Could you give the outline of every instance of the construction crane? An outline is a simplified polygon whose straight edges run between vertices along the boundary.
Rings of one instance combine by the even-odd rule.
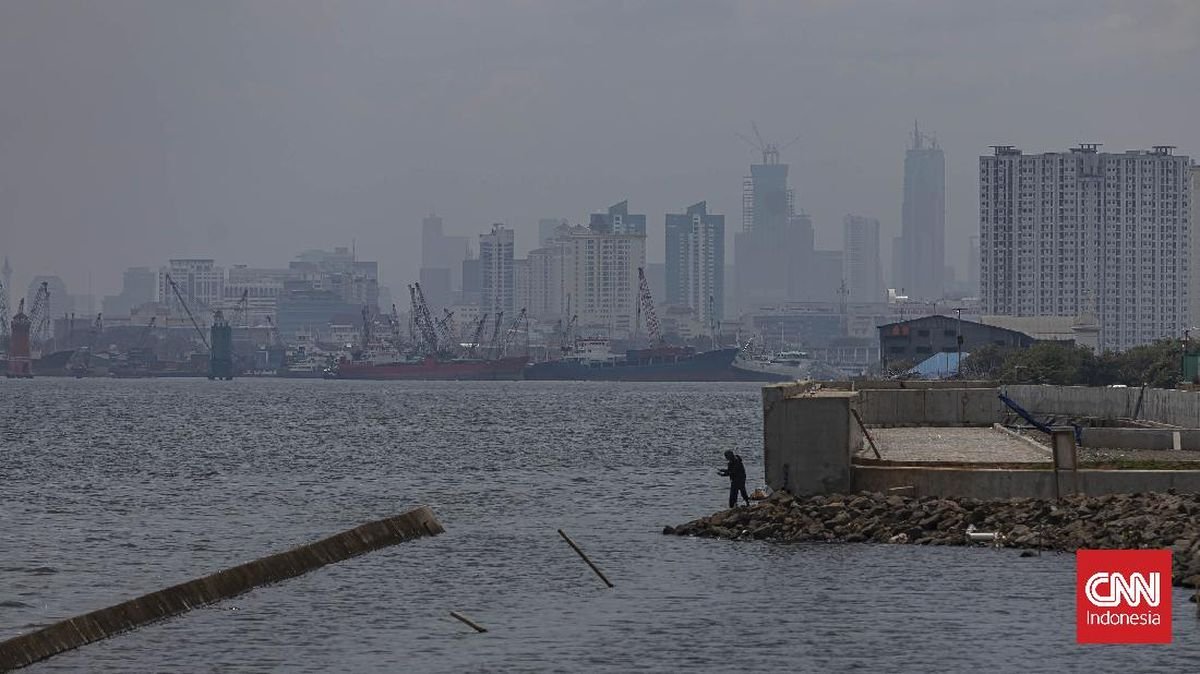
[[[33,304],[28,314],[31,327],[31,343],[43,343],[49,340],[50,336],[50,293],[47,282],[42,282],[36,293]]]
[[[211,348],[207,337],[194,316],[187,303],[184,299],[178,286],[170,274],[166,274],[165,278],[195,329],[205,347],[205,349],[211,353]]]
[[[489,314],[485,313],[481,315],[476,324],[470,344],[468,348],[468,357],[473,358],[475,357],[484,330],[486,326]]]
[[[639,306],[646,319],[647,332],[653,346],[661,345],[664,341],[662,336],[659,322],[657,318],[647,279],[643,268],[638,267],[639,285]]]
[[[526,320],[526,309],[522,308],[517,317],[506,332],[497,352],[496,359],[503,358],[519,329],[520,325]]]
[[[751,121],[751,125],[754,136],[754,140],[740,133],[734,132],[738,137],[762,153],[762,164],[779,164],[781,151],[797,142],[801,136],[797,136],[788,142],[781,145],[765,141],[760,133],[758,128],[755,122]]]

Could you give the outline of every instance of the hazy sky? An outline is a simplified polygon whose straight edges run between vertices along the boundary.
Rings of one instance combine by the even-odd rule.
[[[398,287],[416,274],[421,216],[435,209],[453,233],[476,235],[498,220],[517,228],[519,249],[528,249],[540,216],[578,220],[623,198],[650,217],[650,260],[663,259],[663,214],[703,199],[726,216],[730,234],[740,227],[740,181],[757,154],[734,135],[754,120],[772,140],[802,139],[785,152],[798,205],[813,214],[821,248],[840,247],[841,217],[848,212],[876,217],[883,223],[885,265],[900,213],[903,151],[914,118],[941,140],[948,162],[947,260],[964,271],[967,236],[977,229],[976,159],[991,144],[1013,144],[1028,150],[1060,149],[1083,140],[1119,150],[1175,143],[1182,153],[1200,156],[1200,2],[1193,0],[974,2],[955,0],[853,2],[842,0],[761,2],[536,0],[505,2],[118,0],[0,0],[0,253],[11,256],[19,289],[36,273],[58,273],[80,294],[90,275],[96,294],[116,292],[125,266],[158,265],[171,256],[213,256],[223,264],[282,265],[301,249],[356,243],[362,257],[379,259],[385,283]]]

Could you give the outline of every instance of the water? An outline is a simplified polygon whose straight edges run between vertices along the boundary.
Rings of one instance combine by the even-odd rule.
[[[1080,647],[1074,643],[1073,556],[1019,557],[1009,550],[863,545],[741,543],[661,536],[661,528],[719,510],[726,495],[720,453],[734,446],[745,456],[752,486],[761,481],[761,412],[756,385],[581,383],[409,383],[242,380],[234,381],[0,380],[0,639],[426,503],[447,527],[445,535],[395,546],[54,658],[30,671],[424,671],[959,671],[983,667],[995,671],[1192,671],[1200,655],[1200,623],[1181,589],[1174,592],[1174,644],[1164,647]],[[573,536],[617,586],[608,591],[554,532],[561,527]],[[492,630],[480,636],[448,617],[449,610],[461,611]]]

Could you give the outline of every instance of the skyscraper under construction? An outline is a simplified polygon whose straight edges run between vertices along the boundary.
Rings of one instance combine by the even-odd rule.
[[[945,288],[945,164],[944,155],[935,138],[922,134],[914,121],[912,145],[905,153],[901,235],[894,240],[893,263],[893,281],[904,294],[921,300],[936,300],[942,298]]]

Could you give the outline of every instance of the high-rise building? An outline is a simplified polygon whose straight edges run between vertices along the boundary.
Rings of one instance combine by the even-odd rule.
[[[646,232],[646,216],[642,214],[630,214],[628,210],[628,201],[623,201],[608,208],[607,213],[593,213],[590,218],[589,227],[599,233],[622,234],[629,234],[645,236]]]
[[[1200,232],[1196,231],[1200,226],[1200,165],[1193,164],[1190,171],[1191,183],[1191,192],[1189,198],[1191,207],[1190,218],[1190,224],[1192,228],[1189,239],[1189,320],[1194,321],[1200,320]]]
[[[666,305],[690,308],[696,318],[703,326],[718,322],[724,318],[724,252],[725,230],[724,216],[707,212],[706,202],[702,201],[688,207],[682,214],[665,214],[666,240]]]
[[[1190,325],[1190,258],[1192,230],[1189,181],[1190,159],[1173,154],[1171,146],[1156,146],[1153,150],[1103,154],[1095,144],[1084,144],[1069,151],[1027,155],[1010,146],[995,146],[993,155],[980,157],[980,268],[983,311],[989,315],[1026,316],[1068,316],[1095,315],[1099,322],[1101,349],[1122,349],[1168,337],[1179,337]]]
[[[538,246],[542,247],[546,246],[547,242],[554,238],[559,227],[568,226],[568,222],[566,219],[554,218],[541,218],[538,222]]]
[[[448,306],[452,299],[451,292],[462,289],[462,261],[468,257],[469,244],[466,236],[449,236],[444,233],[442,218],[432,214],[422,219],[421,264],[419,275],[422,280],[422,286],[428,300],[436,306]],[[449,288],[443,293],[434,286],[438,284],[434,279],[440,279],[447,275],[449,279]],[[448,270],[446,274],[436,271],[426,274],[425,270],[444,270]],[[431,284],[426,288],[426,280],[430,280]]]
[[[847,295],[845,299],[851,302],[882,302],[885,298],[885,291],[882,279],[880,251],[880,223],[875,219],[852,215],[846,215],[843,221],[843,265],[842,277],[846,284]]]
[[[777,306],[787,302],[812,298],[814,294],[812,263],[814,256],[814,232],[811,218],[807,214],[794,212],[793,194],[787,183],[788,165],[780,163],[778,150],[769,145],[762,151],[763,163],[751,165],[751,175],[745,178],[743,186],[743,231],[735,235],[735,294],[739,312],[766,306]]]
[[[502,311],[511,315],[515,307],[514,248],[514,231],[499,223],[493,224],[491,232],[480,235],[479,252],[480,282],[480,311],[494,315]]]
[[[513,259],[513,284],[514,288],[513,295],[513,307],[517,312],[524,308],[528,313],[532,298],[532,278],[531,265],[529,259]]]
[[[181,315],[185,312],[167,279],[168,274],[175,283],[180,294],[187,303],[190,310],[202,324],[206,321],[210,312],[223,307],[225,275],[224,268],[215,265],[214,259],[170,259],[167,266],[160,267],[158,277],[158,296],[161,302],[167,305],[172,313]]]
[[[616,337],[629,336],[634,332],[636,324],[639,280],[637,270],[645,265],[645,236],[640,234],[618,234],[595,230],[588,227],[577,226],[561,230],[557,241],[566,257],[564,288],[572,303],[571,313],[578,316],[579,327]]]
[[[129,315],[134,308],[156,300],[158,278],[156,273],[150,267],[130,267],[123,273],[122,282],[122,289],[119,295],[103,297],[102,306],[103,313],[109,316]]]
[[[894,252],[894,260],[899,266],[893,272],[902,293],[913,298],[925,300],[937,300],[942,298],[945,288],[944,272],[945,266],[945,162],[943,152],[934,138],[922,134],[914,123],[912,147],[907,150],[904,165],[904,187],[900,236],[898,240],[899,250]]]

